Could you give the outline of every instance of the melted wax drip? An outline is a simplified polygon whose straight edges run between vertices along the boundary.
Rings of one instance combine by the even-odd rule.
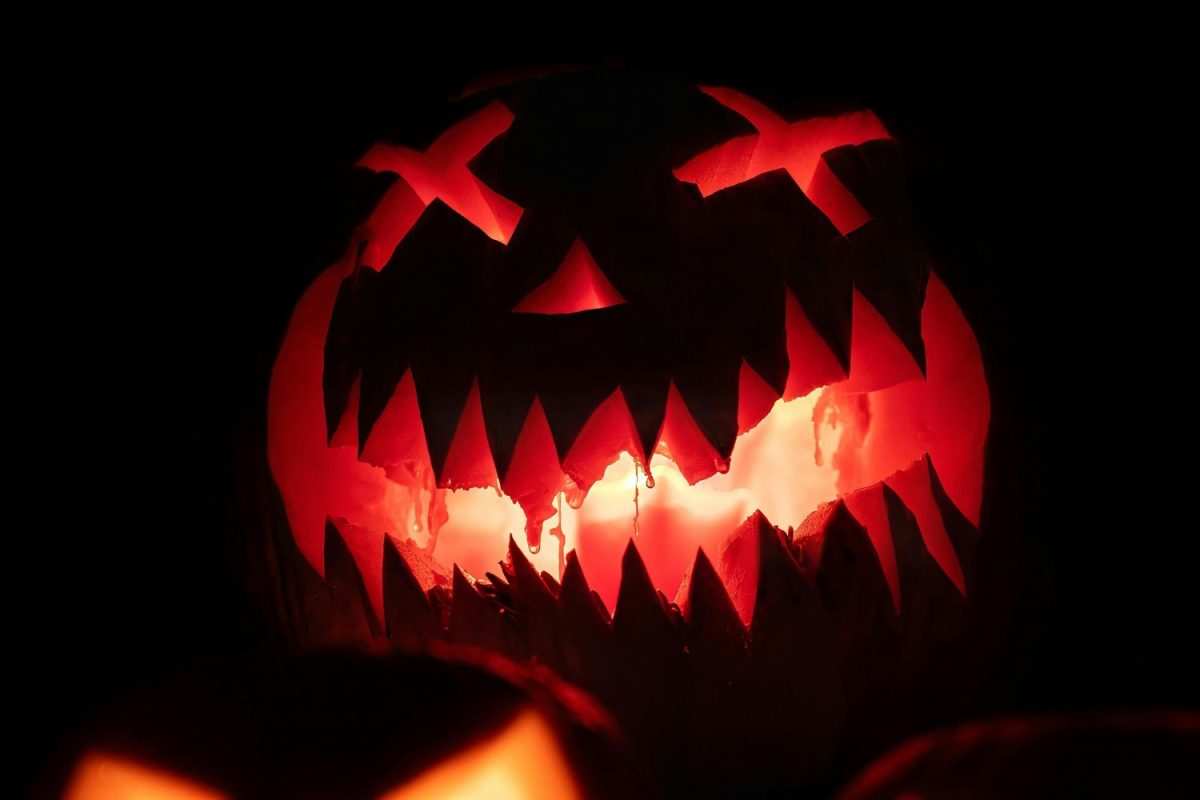
[[[639,493],[639,465],[635,460],[634,469],[634,493],[633,502],[634,506],[633,529],[633,535],[635,538],[640,536],[639,519],[640,514]]]
[[[556,525],[547,533],[557,539],[559,544],[558,553],[558,578],[561,583],[565,570],[565,533],[563,527],[564,522],[563,517],[563,510],[564,492],[560,491],[556,501],[557,520]]]
[[[446,504],[446,494],[448,490],[438,488],[431,470],[415,461],[403,461],[387,466],[386,471],[389,480],[404,487],[408,490],[397,510],[397,530],[392,533],[399,539],[411,541],[425,552],[432,554],[436,544],[439,531],[448,519]],[[425,530],[429,536],[423,546],[415,537]]]
[[[574,510],[579,510],[582,506],[588,494],[588,490],[579,486],[567,475],[563,490],[561,494],[565,494],[566,502],[568,506]]]

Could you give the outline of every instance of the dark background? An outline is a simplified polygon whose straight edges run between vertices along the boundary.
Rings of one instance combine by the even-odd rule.
[[[926,169],[918,199],[943,257],[954,264],[952,285],[984,339],[999,412],[1011,422],[1004,462],[1020,491],[1011,584],[1019,605],[972,711],[1195,705],[1199,699],[1193,505],[1194,395],[1184,387],[1197,358],[1185,277],[1194,271],[1194,254],[1185,255],[1188,142],[1183,42],[1172,41],[1173,21],[1136,15],[1102,20],[1054,9],[956,12],[924,6],[883,15],[801,8],[784,15],[742,2],[708,12],[683,4],[568,12],[494,4],[482,12],[433,3],[384,11],[190,12],[12,11],[5,51],[8,215],[5,359],[8,445],[4,717],[13,786],[24,787],[73,729],[125,695],[218,658],[270,646],[245,582],[235,463],[256,448],[269,366],[293,303],[313,276],[339,250],[345,169],[369,144],[424,106],[455,94],[470,76],[535,64],[614,62],[662,70],[786,103],[802,98],[872,107],[918,153]]]

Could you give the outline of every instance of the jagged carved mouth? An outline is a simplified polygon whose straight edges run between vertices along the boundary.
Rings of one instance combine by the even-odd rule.
[[[927,372],[889,385],[869,373],[875,350],[897,352],[877,314],[862,300],[857,348],[848,379],[795,398],[771,398],[747,374],[739,404],[740,433],[727,466],[697,467],[697,460],[714,459],[677,393],[671,393],[661,441],[647,468],[626,451],[611,447],[621,436],[598,436],[594,458],[604,462],[601,476],[584,491],[569,475],[553,469],[542,493],[552,499],[552,515],[539,523],[546,546],[531,543],[522,533],[529,520],[519,504],[498,485],[455,489],[431,486],[428,463],[408,459],[385,468],[359,459],[353,436],[341,427],[327,445],[319,390],[322,336],[293,331],[279,361],[293,378],[308,379],[311,400],[303,404],[291,393],[286,408],[273,413],[272,466],[284,497],[295,539],[314,567],[321,570],[327,518],[338,528],[363,576],[368,596],[382,619],[383,536],[402,542],[425,589],[449,583],[449,567],[458,566],[470,580],[482,579],[506,558],[511,534],[536,568],[560,581],[567,553],[574,551],[592,586],[610,610],[616,604],[623,551],[632,538],[654,584],[668,598],[676,597],[699,547],[719,564],[728,536],[756,510],[780,528],[798,528],[823,504],[841,497],[871,538],[898,607],[899,579],[880,488],[886,483],[916,517],[927,549],[960,591],[964,587],[962,570],[934,499],[935,482],[967,519],[978,525],[989,401],[977,345],[957,306],[941,282],[932,277],[923,311]],[[519,447],[511,469],[519,471],[533,446]],[[470,419],[460,424],[464,445],[472,438]],[[396,395],[412,394],[411,378],[405,376]],[[608,418],[606,406],[592,415],[598,426]],[[320,280],[306,300],[322,300]],[[746,623],[753,604],[737,604]],[[671,453],[684,453],[682,468]],[[303,302],[296,321],[306,320]]]
[[[527,193],[520,207],[489,190],[476,176],[479,150],[504,133],[510,150],[522,151],[513,115],[492,103],[421,154],[400,148],[391,161],[376,153],[367,160],[400,176],[343,260],[320,276],[297,306],[271,380],[268,457],[296,542],[311,565],[322,571],[327,520],[336,525],[361,574],[370,603],[382,621],[385,536],[397,543],[424,589],[449,585],[452,566],[482,583],[506,556],[510,536],[550,583],[561,580],[571,550],[603,604],[613,609],[620,591],[622,557],[631,538],[655,587],[667,598],[677,597],[699,549],[720,564],[732,531],[757,510],[779,528],[800,528],[822,504],[840,498],[869,535],[898,610],[902,593],[882,490],[885,483],[914,515],[929,553],[961,592],[964,578],[934,495],[941,491],[967,519],[978,525],[989,402],[978,345],[956,302],[920,256],[896,293],[871,270],[844,277],[845,327],[842,356],[834,355],[838,312],[825,316],[806,277],[788,262],[774,276],[750,276],[746,294],[779,303],[776,323],[748,319],[733,370],[722,353],[722,380],[736,391],[715,413],[704,402],[705,383],[692,363],[661,383],[657,414],[648,428],[639,385],[612,377],[601,396],[574,365],[563,373],[564,392],[546,363],[534,364],[529,386],[507,395],[511,366],[542,358],[558,318],[500,323],[483,300],[463,311],[451,279],[407,292],[428,303],[444,298],[477,341],[484,323],[511,326],[498,334],[510,359],[514,340],[529,343],[530,355],[478,372],[479,351],[448,368],[458,351],[435,345],[414,354],[412,339],[380,359],[378,319],[405,315],[410,298],[389,299],[389,281],[429,256],[430,241],[451,242],[482,264],[501,257],[521,261],[522,233],[547,219]],[[670,201],[694,205],[720,221],[767,196],[819,203],[824,237],[874,252],[892,241],[872,217],[887,213],[851,197],[821,153],[865,137],[801,142],[787,124],[773,122],[741,95],[709,91],[710,96],[749,119],[760,133],[735,138],[689,161],[672,179],[700,187]],[[573,235],[564,266],[492,288],[511,312],[573,316],[574,336],[603,328],[604,320],[638,312],[637,279],[613,270],[619,259],[580,268],[581,239]],[[586,243],[608,260],[623,251],[600,231]],[[753,595],[727,586],[744,623],[753,614]],[[761,263],[795,255],[775,242]],[[537,292],[560,278],[570,284],[548,299]],[[361,330],[347,328],[347,314],[376,320]],[[680,324],[690,313],[671,307],[661,312]],[[758,222],[723,235],[761,234]],[[696,316],[713,307],[698,288]],[[721,572],[727,585],[739,581],[734,564]],[[626,376],[611,358],[595,368]],[[726,327],[742,324],[732,311],[721,310]],[[525,118],[538,119],[537,102],[527,101]],[[463,336],[440,327],[425,338]]]

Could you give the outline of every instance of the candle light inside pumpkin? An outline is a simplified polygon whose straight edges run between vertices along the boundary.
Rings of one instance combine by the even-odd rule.
[[[817,452],[835,453],[842,433],[818,391],[791,401],[778,400],[764,419],[737,439],[728,470],[691,484],[661,445],[652,458],[649,470],[643,470],[630,454],[623,451],[586,492],[569,483],[574,502],[560,503],[557,515],[545,524],[547,529],[561,527],[563,552],[575,551],[586,568],[589,581],[611,608],[615,603],[619,579],[620,553],[631,536],[638,535],[638,548],[656,585],[672,595],[700,545],[713,555],[735,526],[757,509],[778,525],[798,525],[815,506],[838,496],[836,459],[816,457]],[[433,556],[442,563],[454,563],[478,577],[497,568],[496,542],[511,534],[538,569],[559,575],[559,547],[533,550],[520,534],[527,522],[521,508],[492,488],[448,492],[445,501],[449,519],[441,529]]]

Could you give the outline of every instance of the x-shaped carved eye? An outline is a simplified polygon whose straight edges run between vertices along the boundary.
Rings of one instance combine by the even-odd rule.
[[[857,111],[833,117],[807,119],[789,123],[757,101],[733,90],[702,87],[703,91],[750,122],[759,133],[737,137],[699,154],[673,172],[679,180],[696,184],[704,197],[773,170],[784,169],[808,197],[844,235],[864,225],[871,217],[826,164],[822,154],[840,146],[861,144],[870,140],[892,138],[878,119],[871,111]]]
[[[376,144],[359,160],[359,165],[377,171],[397,173],[425,206],[439,199],[494,240],[503,243],[508,242],[523,212],[521,207],[493,191],[469,170],[468,162],[493,140],[509,128],[514,118],[512,113],[499,102],[493,102],[450,127],[424,152],[397,145]]]

